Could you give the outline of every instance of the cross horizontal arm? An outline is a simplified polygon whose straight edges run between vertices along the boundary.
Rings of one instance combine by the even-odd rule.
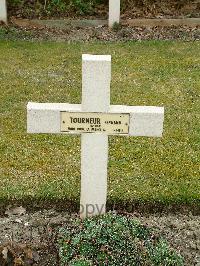
[[[27,133],[61,133],[61,120],[60,111],[73,112],[81,112],[81,104],[54,103],[35,103],[29,102],[27,106]],[[163,132],[164,112],[164,107],[142,106],[133,106],[115,105],[111,105],[109,109],[109,113],[126,113],[130,114],[130,121],[129,136],[134,136],[161,137]]]

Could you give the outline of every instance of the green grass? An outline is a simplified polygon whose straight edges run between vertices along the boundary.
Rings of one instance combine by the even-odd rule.
[[[63,199],[78,202],[80,194],[80,138],[76,136],[46,135],[27,135],[26,130],[26,105],[28,101],[43,102],[58,102],[81,103],[81,53],[112,54],[112,70],[111,103],[129,105],[153,105],[165,107],[164,138],[122,137],[109,137],[109,163],[108,198],[109,202],[130,202],[134,201],[145,202],[178,203],[191,203],[198,202],[200,197],[199,155],[200,139],[199,111],[200,107],[200,42],[177,42],[157,41],[110,44],[95,44],[37,43],[14,41],[0,41],[0,48],[0,155],[0,197],[2,201],[9,199],[24,199],[28,197],[36,199]]]

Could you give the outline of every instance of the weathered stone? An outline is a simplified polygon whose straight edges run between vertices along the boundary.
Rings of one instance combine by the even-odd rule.
[[[7,11],[6,4],[6,0],[0,0],[0,21],[5,21],[3,22],[7,23]]]
[[[120,0],[109,0],[109,27],[111,27],[112,28],[115,23],[119,23],[120,21]]]

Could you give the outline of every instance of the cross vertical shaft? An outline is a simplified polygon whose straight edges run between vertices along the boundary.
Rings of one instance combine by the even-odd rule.
[[[120,21],[120,0],[109,0],[109,27],[112,28],[114,24],[115,23],[119,23]]]
[[[7,23],[7,13],[6,0],[0,0],[0,21],[5,21],[3,22]]]
[[[106,206],[107,184],[107,173],[108,151],[108,136],[103,134],[85,134],[87,133],[81,135],[81,202],[80,213],[82,218],[92,215],[96,215],[105,213]],[[111,70],[111,56],[107,56],[83,55],[82,60],[82,112],[108,112],[110,105],[110,92]]]

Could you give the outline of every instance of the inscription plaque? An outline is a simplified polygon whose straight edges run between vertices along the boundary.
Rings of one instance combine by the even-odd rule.
[[[102,113],[80,112],[61,112],[61,132],[75,133],[79,134],[84,133],[104,133],[110,135],[120,135],[120,134],[124,135],[128,135],[129,131],[129,124],[130,116],[129,114],[119,113]]]

